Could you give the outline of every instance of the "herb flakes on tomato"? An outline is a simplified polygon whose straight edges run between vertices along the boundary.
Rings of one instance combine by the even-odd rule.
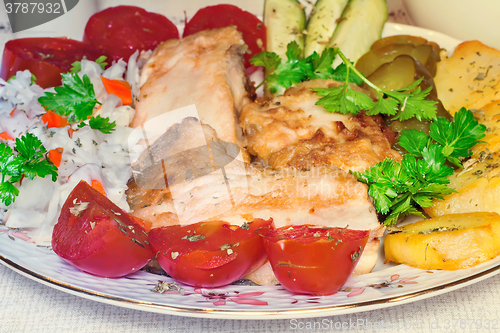
[[[201,222],[183,226],[177,225],[158,228],[151,230],[149,237],[150,243],[157,255],[157,259],[162,268],[173,278],[180,282],[190,286],[211,288],[227,285],[241,278],[262,265],[266,259],[266,254],[263,243],[263,239],[255,232],[260,229],[269,230],[273,225],[272,220],[257,219],[252,222],[246,223],[241,227],[220,221]]]
[[[335,293],[344,285],[356,266],[369,237],[369,231],[326,227],[311,225],[293,225],[259,232],[265,241],[264,243],[268,257],[276,277],[283,287],[294,293],[303,294],[326,295]]]
[[[81,181],[73,190],[68,197],[62,208],[58,222],[54,228],[52,239],[52,247],[55,253],[72,265],[82,270],[95,275],[106,277],[119,277],[124,276],[140,269],[150,261],[153,255],[144,223],[136,218],[129,215],[84,181]]]

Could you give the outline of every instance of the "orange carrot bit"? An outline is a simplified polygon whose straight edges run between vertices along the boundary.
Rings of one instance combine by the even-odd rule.
[[[66,126],[69,124],[66,118],[53,112],[53,111],[48,110],[41,118],[42,122],[46,124],[49,128],[55,127],[57,128]]]
[[[72,128],[70,126],[67,131],[68,131],[68,135],[70,139],[71,138],[73,137],[73,133],[76,131]]]
[[[14,116],[16,109],[15,107],[10,113],[10,116]]]
[[[106,193],[100,181],[93,179],[92,178],[91,185],[91,186],[99,192],[104,195],[106,195]]]
[[[65,149],[61,147],[50,150],[48,153],[48,159],[57,167],[59,167],[61,163],[62,154],[64,150]]]
[[[11,140],[9,141],[14,141],[14,137],[13,139],[6,131],[0,133],[0,140],[8,141]]]
[[[101,77],[102,81],[106,90],[108,94],[112,94],[115,95],[121,99],[123,105],[130,105],[132,102],[132,94],[130,85],[127,81],[121,80],[114,80],[108,79],[102,76]]]

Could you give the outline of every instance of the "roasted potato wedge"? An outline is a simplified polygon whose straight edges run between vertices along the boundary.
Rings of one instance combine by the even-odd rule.
[[[478,41],[468,41],[457,46],[453,54],[449,57],[437,63],[437,73],[434,79],[435,84],[438,92],[438,96],[447,110],[453,115],[462,107],[469,109],[480,109],[484,106],[500,98],[500,51],[489,47]]]
[[[386,235],[384,241],[385,256],[387,260],[423,269],[434,269],[453,270],[469,268],[500,255],[500,215],[496,213],[482,213],[444,215],[439,217],[420,221],[400,227],[400,231]]]
[[[473,155],[469,160],[465,162],[463,170],[456,170],[454,174],[450,177],[450,187],[455,189],[458,192],[444,196],[444,200],[435,200],[433,206],[424,208],[425,212],[432,217],[448,214],[475,212],[495,212],[500,213],[500,105],[500,101],[496,101],[488,104],[479,110],[474,110],[475,116],[479,122],[487,126],[486,136],[480,141],[483,141],[472,148]]]
[[[456,170],[453,175],[449,177],[450,181],[449,187],[454,189],[458,192],[444,196],[444,200],[435,200],[433,206],[424,208],[425,212],[432,217],[450,214],[478,212],[495,212],[500,213],[500,153],[488,153],[484,152],[480,157],[474,157],[465,163],[464,168]]]

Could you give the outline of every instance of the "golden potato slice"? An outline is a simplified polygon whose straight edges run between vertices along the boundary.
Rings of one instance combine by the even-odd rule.
[[[492,152],[496,152],[500,151],[500,96],[498,96],[499,100],[495,101],[484,106],[478,110],[473,110],[474,115],[480,124],[483,124],[487,127],[486,132],[486,136],[480,141],[484,141],[484,143],[480,143],[476,145],[472,148],[473,153],[473,157],[478,158],[482,154]]]
[[[433,206],[424,208],[425,212],[431,217],[435,217],[448,214],[479,212],[495,212],[500,213],[500,177],[500,153],[489,153],[483,152],[480,157],[474,157],[465,163],[463,170],[459,169],[455,171],[453,175],[449,177],[450,181],[449,187],[454,189],[458,192],[444,196],[444,200],[435,200]]]
[[[454,270],[472,267],[480,263],[494,258],[500,254],[500,215],[496,213],[482,213],[444,215],[439,217],[420,221],[402,227],[400,232],[385,235],[384,244],[385,255],[387,260],[423,269],[433,269]]]
[[[437,63],[437,73],[434,79],[439,98],[442,102],[445,108],[453,115],[462,107],[469,109],[479,109],[492,102],[500,99],[500,51],[489,47],[477,41],[468,41],[457,46],[452,56]]]

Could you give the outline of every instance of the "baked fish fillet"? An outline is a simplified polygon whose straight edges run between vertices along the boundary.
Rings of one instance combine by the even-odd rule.
[[[234,143],[243,148],[243,139],[242,132],[237,122],[237,114],[243,105],[248,102],[252,94],[253,89],[246,75],[242,60],[242,54],[247,50],[240,33],[233,26],[220,29],[206,30],[179,40],[175,39],[167,41],[158,46],[154,53],[145,65],[141,75],[139,96],[136,105],[136,114],[130,126],[137,127],[142,125],[147,121],[171,111],[194,104],[203,123],[211,126],[216,131],[219,138],[225,142]]]
[[[306,171],[287,169],[278,171],[238,160],[232,146],[218,138],[216,133],[210,126],[202,124],[195,118],[185,118],[182,122],[173,126],[161,137],[140,157],[134,167],[135,180],[130,181],[127,194],[133,215],[152,222],[154,227],[177,224],[190,224],[202,221],[220,220],[239,225],[257,218],[272,219],[277,227],[295,224],[311,224],[371,231],[369,242],[357,267],[356,274],[369,273],[377,261],[378,238],[383,235],[384,229],[378,222],[375,210],[369,199],[366,186],[356,181],[355,177],[338,168],[329,166],[312,168]],[[189,143],[189,133],[197,133],[197,126],[202,126],[204,135],[207,140],[207,146],[182,151]]]

